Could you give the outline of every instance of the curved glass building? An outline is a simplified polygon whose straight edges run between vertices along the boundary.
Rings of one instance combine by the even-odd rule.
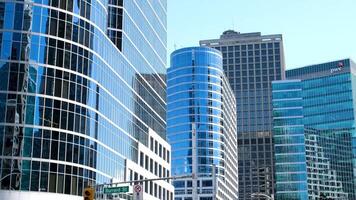
[[[0,0],[0,195],[0,199],[81,199],[83,188],[89,185],[147,178],[153,178],[170,175],[170,147],[166,140],[165,102],[166,44],[166,0],[28,0],[16,1]],[[173,186],[166,181],[144,182],[145,199],[173,199]],[[124,193],[121,198],[129,198]]]
[[[172,147],[172,175],[188,175],[195,172],[197,179],[197,198],[194,198],[194,184],[191,179],[174,181],[176,200],[189,199],[210,200],[215,196],[218,199],[237,199],[237,147],[236,124],[236,102],[232,91],[224,75],[222,65],[222,56],[220,52],[211,48],[201,47],[194,47],[177,50],[171,54],[171,66],[168,70],[167,77],[167,133],[168,139]],[[216,177],[212,176],[214,165],[215,166]],[[196,149],[195,154],[192,149]]]

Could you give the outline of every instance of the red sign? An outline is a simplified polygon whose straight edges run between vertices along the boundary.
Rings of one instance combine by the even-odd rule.
[[[134,191],[138,193],[140,193],[142,189],[141,185],[135,185],[134,187]]]
[[[138,184],[136,185],[134,185],[133,188],[133,200],[143,200],[143,189],[142,185]]]

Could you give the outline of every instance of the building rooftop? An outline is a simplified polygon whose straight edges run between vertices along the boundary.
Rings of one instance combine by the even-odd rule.
[[[286,72],[286,77],[289,78],[297,78],[306,79],[311,78],[316,75],[322,76],[326,76],[331,75],[337,73],[345,73],[350,72],[350,68],[354,68],[355,67],[352,60],[348,58],[346,59],[342,59],[334,61],[317,64],[302,67],[288,70]]]
[[[200,40],[200,45],[203,46],[210,46],[221,45],[225,43],[229,43],[250,42],[261,42],[276,41],[280,41],[282,40],[282,36],[281,34],[267,35],[262,35],[261,32],[241,33],[237,31],[233,30],[227,30],[222,33],[222,34],[219,39]]]
[[[232,30],[226,30],[228,31],[224,31],[222,35],[221,34],[220,39],[229,39],[233,38],[250,37],[259,37],[261,36],[261,32],[244,33],[242,33]]]

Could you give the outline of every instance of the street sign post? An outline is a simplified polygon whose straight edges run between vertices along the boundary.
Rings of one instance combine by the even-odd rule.
[[[129,192],[129,186],[122,186],[120,187],[108,187],[104,188],[104,194],[108,194],[119,193],[125,193]]]
[[[143,189],[142,185],[138,184],[137,184],[133,186],[133,200],[143,200]]]

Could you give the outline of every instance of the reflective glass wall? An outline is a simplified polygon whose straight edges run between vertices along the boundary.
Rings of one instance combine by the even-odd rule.
[[[288,155],[289,149],[297,145],[304,146],[307,169],[308,197],[312,199],[317,198],[322,196],[333,199],[355,199],[355,193],[356,189],[355,180],[356,175],[355,170],[356,165],[355,158],[355,103],[356,92],[355,71],[356,67],[350,59],[346,59],[337,61],[290,70],[286,72],[287,79],[297,79],[299,80],[281,81],[273,82],[274,127],[274,138],[277,139],[280,132],[279,126],[289,127],[295,123],[300,124],[304,127],[299,133],[304,132],[304,142],[295,138],[290,140],[275,140],[276,158],[276,164],[279,162],[277,152],[278,147],[277,142],[282,142],[284,146],[290,142],[296,144],[280,151]],[[281,107],[292,106],[295,112],[288,109],[284,111],[279,109],[280,105]],[[287,101],[291,102],[301,98],[299,105],[290,105]],[[278,176],[280,169],[276,167],[277,186],[278,184]],[[285,99],[284,102],[278,100],[282,95]],[[293,123],[283,123],[291,120],[295,120]],[[293,172],[292,169],[286,168],[289,172]],[[281,188],[277,188],[277,195]],[[297,122],[295,119],[300,116]],[[289,120],[281,120],[283,118]]]
[[[214,194],[216,194],[217,199],[237,199],[237,148],[236,125],[236,105],[233,93],[223,73],[221,53],[215,49],[200,47],[179,49],[171,54],[171,66],[168,70],[167,91],[167,127],[168,139],[172,147],[172,175],[188,175],[192,173],[194,167],[196,167],[198,179],[198,195],[200,200],[211,199]],[[179,200],[192,198],[193,183],[191,179],[174,181],[176,199]],[[197,166],[193,166],[193,139],[192,132],[196,132],[196,140],[195,144],[197,148],[196,155]],[[212,179],[213,166],[216,165],[216,180]],[[218,183],[216,188],[215,180]]]
[[[137,149],[139,142],[148,147],[148,133],[151,128],[165,140],[166,134],[165,109],[165,94],[166,24],[166,0],[151,1],[115,0],[34,0],[14,1],[0,0],[0,164],[0,189],[7,190],[35,191],[76,195],[82,195],[83,188],[89,184],[125,180],[125,158],[137,163],[138,157]]]
[[[275,173],[276,189],[275,198],[281,200],[285,199],[296,200],[308,200],[307,181],[307,176],[306,155],[304,129],[303,120],[301,82],[300,80],[280,81],[272,82],[273,93],[273,109],[274,123],[273,136],[275,152]]]

